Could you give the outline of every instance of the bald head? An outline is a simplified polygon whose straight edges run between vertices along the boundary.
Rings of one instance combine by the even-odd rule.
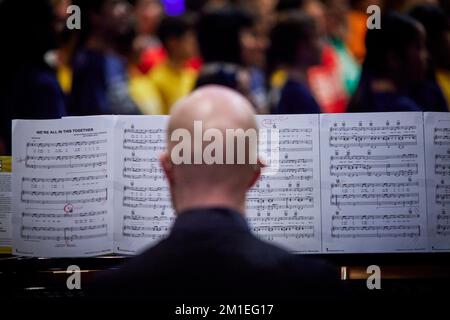
[[[219,86],[205,86],[195,91],[190,95],[179,102],[173,107],[168,129],[168,148],[161,160],[170,184],[173,204],[177,212],[196,207],[213,206],[221,206],[232,207],[243,212],[245,205],[245,195],[249,188],[255,183],[260,173],[258,162],[251,162],[252,157],[257,160],[257,126],[252,105],[245,97],[230,89]],[[243,147],[239,149],[239,140],[244,142]],[[243,152],[244,162],[238,160]],[[252,140],[251,133],[255,139]]]
[[[211,85],[200,88],[176,104],[172,110],[171,117],[169,124],[169,136],[175,129],[179,128],[192,129],[194,121],[202,121],[204,129],[211,128],[215,128],[220,130],[231,129],[239,129],[237,128],[247,129],[251,128],[256,129],[256,125],[253,107],[246,98],[235,91],[221,86]]]

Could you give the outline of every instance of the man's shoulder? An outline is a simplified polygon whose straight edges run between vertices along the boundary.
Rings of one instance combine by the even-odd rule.
[[[131,260],[105,279],[109,282],[103,288],[113,288],[106,293],[115,292],[146,296],[150,287],[155,289],[162,296],[173,297],[175,290],[179,296],[196,295],[201,296],[207,293],[213,295],[221,295],[229,293],[235,296],[238,291],[243,297],[258,296],[265,297],[282,292],[287,293],[282,296],[287,298],[298,296],[295,292],[299,287],[303,288],[301,294],[319,295],[318,289],[333,283],[339,277],[327,264],[309,257],[295,256],[278,246],[258,238],[251,232],[242,216],[227,210],[203,210],[186,213],[175,224],[169,236]]]
[[[204,250],[189,245],[189,241],[181,248],[178,241],[170,238],[162,241],[131,260],[117,270],[100,278],[95,284],[97,290],[105,297],[123,297],[127,299],[133,297],[145,299],[157,292],[159,299],[174,299],[182,297],[207,297],[211,298],[227,296],[238,298],[254,297],[264,299],[273,298],[284,300],[301,299],[326,299],[328,295],[334,298],[340,290],[339,277],[337,269],[318,258],[294,255],[278,247],[260,240],[253,236],[243,236],[239,239],[241,247],[231,245],[213,250],[209,247]]]
[[[178,260],[183,261],[187,260],[191,263],[195,264],[197,260],[188,260],[190,257],[195,258],[200,258],[211,261],[212,260],[228,259],[233,260],[242,260],[255,265],[278,265],[285,260],[290,261],[292,255],[287,251],[275,245],[259,239],[251,233],[242,233],[222,235],[216,234],[181,235],[170,236],[140,254],[132,259],[129,264],[130,266],[143,267],[148,264],[164,264]]]
[[[213,238],[203,238],[199,241],[186,238],[175,239],[170,237],[160,242],[132,259],[122,267],[117,275],[126,278],[152,277],[154,275],[176,273],[181,264],[187,277],[190,273],[201,272],[208,268],[214,268],[220,273],[233,270],[237,273],[248,274],[252,273],[261,274],[283,275],[283,278],[295,278],[299,280],[311,278],[320,278],[331,281],[337,278],[339,271],[332,265],[318,257],[293,254],[278,246],[262,240],[251,234],[240,234],[234,236],[234,240],[227,238],[226,242],[221,242]],[[211,241],[212,245],[202,245]]]

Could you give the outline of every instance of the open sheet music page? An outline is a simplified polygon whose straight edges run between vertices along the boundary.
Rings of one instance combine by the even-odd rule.
[[[321,125],[322,231],[324,253],[337,252],[382,252],[427,251],[427,227],[424,155],[423,113],[375,113],[370,114],[321,115]]]
[[[159,157],[166,147],[168,116],[121,116],[118,120],[115,132],[115,235],[115,252],[123,254],[136,254],[163,238],[167,235],[174,220],[174,216],[167,182],[159,162]]]
[[[427,190],[428,212],[429,235],[430,247],[432,251],[450,251],[450,151],[450,113],[425,113],[424,116],[426,144],[425,149],[427,169]]]
[[[114,122],[111,117],[77,118],[53,120],[14,120],[13,126],[13,254],[28,256],[56,257],[95,256],[112,252],[113,236],[113,218],[112,181],[111,177],[113,160],[112,144]]]
[[[263,175],[247,196],[247,217],[254,233],[260,238],[281,246],[293,252],[316,253],[321,251],[320,191],[319,128],[319,115],[262,115],[257,117],[260,133],[260,151],[270,168],[263,170]]]

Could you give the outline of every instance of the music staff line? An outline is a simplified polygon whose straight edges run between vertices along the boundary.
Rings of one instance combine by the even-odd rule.
[[[176,219],[174,217],[160,216],[146,216],[140,215],[133,214],[129,215],[124,215],[123,217],[124,221],[130,220],[133,221],[144,221],[161,222],[163,221],[168,222],[172,222]]]
[[[370,135],[366,136],[362,135],[342,136],[329,136],[329,147],[373,147],[384,146],[388,147],[395,146],[401,147],[417,145],[417,136],[413,134],[407,134],[403,135],[386,135],[372,136]]]
[[[440,154],[436,154],[438,155],[435,155],[435,160],[450,161],[450,155],[448,154],[444,155]]]
[[[21,202],[31,204],[64,204],[69,203],[76,204],[95,203],[99,203],[104,202],[108,200],[107,196],[103,196],[105,197],[99,197],[84,199],[77,199],[47,200],[39,200],[29,199],[21,200]]]
[[[129,145],[124,145],[123,148],[127,150],[136,150],[155,151],[162,151],[166,148],[162,146],[143,145],[135,145],[137,146]]]
[[[399,230],[416,230],[420,235],[420,225],[389,225],[387,226],[347,226],[337,227],[333,226],[331,229],[332,233],[336,231],[346,231],[350,232],[355,231],[389,231],[394,230],[392,231]]]
[[[124,139],[123,142],[124,145],[129,144],[162,144],[166,141],[162,139]]]
[[[21,238],[25,240],[39,240],[46,241],[50,240],[55,241],[70,241],[72,242],[76,240],[89,240],[91,239],[107,237],[108,233],[107,232],[103,233],[86,235],[82,235],[60,236],[38,235],[27,235],[21,234]]]
[[[336,233],[331,235],[333,239],[334,238],[354,238],[352,239],[359,238],[418,238],[420,237],[420,233],[416,232],[410,232],[390,233],[386,233],[379,232],[375,233],[360,233],[344,234],[340,234]]]
[[[330,158],[333,163],[333,161],[350,160],[366,160],[364,161],[372,160],[376,161],[391,160],[415,160],[419,157],[418,156],[417,154],[404,154],[400,155],[355,155],[335,156],[331,156]]]
[[[103,229],[107,229],[107,224],[102,224],[98,225],[83,226],[77,227],[30,227],[23,225],[21,228],[22,231],[39,231],[56,232],[63,231],[68,232],[81,231],[94,230]]]
[[[139,173],[163,173],[163,172],[162,168],[157,167],[145,168],[124,167],[123,170],[123,172],[124,174],[128,172]]]
[[[354,127],[356,126],[348,127],[344,127],[346,126],[340,127],[333,126],[329,128],[331,133],[336,132],[348,132],[352,131],[359,132],[369,132],[388,131],[414,131],[418,128],[415,126],[364,126]]]
[[[309,192],[313,192],[313,187],[292,187],[288,188],[255,188],[248,193],[253,194],[255,193],[260,194],[283,193],[289,192],[290,193],[298,193]]]
[[[381,206],[415,206],[419,204],[419,193],[404,193],[402,194],[339,194],[341,195],[333,194],[330,197],[330,204],[337,207],[346,206],[366,205]],[[368,200],[366,201],[354,201],[357,199]],[[407,200],[401,200],[403,199],[409,199]],[[344,200],[350,200],[348,201],[342,201]],[[390,200],[395,199],[397,200]]]
[[[123,173],[123,177],[129,179],[137,179],[152,180],[156,181],[165,179],[165,176],[163,175],[157,175],[141,174],[129,174]]]
[[[294,202],[302,202],[306,201],[309,202],[313,202],[314,198],[311,196],[303,196],[305,197],[299,196],[289,196],[285,197],[273,197],[261,198],[247,197],[248,203],[264,203],[283,202],[287,203]]]
[[[260,217],[262,216],[256,217],[247,217],[248,221],[253,222],[280,222],[284,221],[288,222],[301,221],[311,221],[315,220],[315,216],[300,216],[296,215],[298,216],[284,216]]]
[[[69,178],[36,178],[22,177],[22,182],[30,182],[34,183],[45,182],[55,183],[66,182],[81,182],[99,180],[104,180],[108,178],[108,177],[107,173],[103,175],[91,176],[85,176]]]
[[[128,133],[135,134],[153,134],[151,135],[158,134],[164,134],[168,131],[164,129],[138,129],[132,128],[130,129],[124,129],[124,134],[130,134]]]
[[[445,175],[450,175],[450,164],[445,165],[439,164],[435,164],[435,174],[438,175],[447,176]]]
[[[279,129],[280,134],[284,134],[299,133],[312,133],[313,129],[309,128],[291,128],[287,129]]]
[[[44,148],[51,147],[62,147],[77,146],[75,147],[82,146],[87,146],[103,144],[107,144],[108,140],[106,139],[101,139],[103,140],[82,141],[67,142],[47,143],[33,143],[29,142],[26,144],[27,148],[30,147]]]
[[[54,160],[58,161],[69,160],[92,159],[99,158],[105,158],[107,157],[107,153],[97,153],[95,154],[81,154],[66,156],[59,156],[61,155],[55,156],[31,156],[27,155],[25,159],[26,161],[29,160],[34,160],[43,161]]]
[[[166,236],[167,235],[159,234],[160,235],[146,233],[142,232],[143,233],[138,233],[122,232],[122,234],[124,237],[133,238],[144,238],[154,240],[160,240],[165,238]]]
[[[419,182],[402,182],[400,183],[332,183],[331,186],[332,189],[339,188],[345,189],[362,188],[364,189],[369,188],[398,188],[415,187],[419,187]]]
[[[270,160],[270,164],[290,165],[295,165],[311,163],[313,162],[313,159],[283,159],[281,160],[277,159],[272,159],[274,160]]]
[[[264,205],[260,204],[256,205],[247,205],[247,209],[251,210],[255,210],[259,211],[264,210],[301,210],[310,208],[314,208],[314,204],[309,202],[305,204],[297,204],[293,205],[289,204],[273,204]]]
[[[289,233],[283,232],[285,233],[272,233],[268,234],[262,233],[258,234],[259,237],[266,240],[271,241],[275,239],[281,238],[286,239],[310,239],[315,237],[315,233]]]
[[[29,217],[34,218],[69,218],[86,217],[90,217],[106,215],[109,212],[106,210],[103,210],[99,211],[92,211],[86,212],[72,213],[37,213],[23,212],[22,215],[23,218]]]
[[[418,163],[406,163],[404,164],[340,164],[336,165],[332,164],[330,166],[330,176],[359,176],[363,175],[372,176],[370,175],[379,176],[392,176],[409,176],[418,174]],[[353,171],[355,170],[361,170],[359,171]]]
[[[435,146],[436,145],[440,145],[438,146],[446,145],[450,145],[450,129],[448,128],[435,128],[434,131],[434,135],[433,137]]]
[[[436,194],[435,201],[435,203],[439,205],[443,205],[450,204],[450,194]]]
[[[21,195],[22,193],[22,196],[26,195],[37,196],[51,196],[55,197],[60,196],[74,196],[90,194],[103,193],[107,194],[107,188],[103,188],[99,189],[80,190],[70,191],[30,191],[22,190]]]
[[[123,229],[123,231],[129,230],[134,231],[143,231],[162,232],[167,232],[171,229],[169,227],[165,226],[166,227],[158,226],[136,226],[124,225],[122,229]]]
[[[361,215],[333,215],[332,217],[332,221],[350,221],[359,220],[363,221],[378,220],[383,220],[404,219],[419,219],[421,215],[415,214],[381,214],[383,215],[377,214],[374,215],[370,214],[365,214]]]
[[[172,206],[168,203],[169,204],[159,204],[153,203],[155,204],[140,202],[136,203],[132,203],[124,202],[123,205],[124,207],[135,208],[140,208],[155,209],[153,210],[160,209],[164,210],[172,208],[170,207]]]
[[[147,163],[158,163],[159,161],[156,157],[154,158],[145,158],[133,156],[134,157],[125,157],[124,160],[125,164],[127,162]]]
[[[278,176],[267,176],[263,175],[260,179],[260,183],[264,181],[289,181],[293,180],[306,181],[310,181],[313,179],[313,175],[298,175]]]
[[[286,147],[280,147],[278,150],[278,152],[282,153],[299,152],[311,152],[313,151],[313,147],[296,148],[294,147],[290,148]],[[271,153],[273,151],[272,148],[266,148],[265,146],[263,147],[258,149],[259,152],[267,154]]]
[[[99,167],[103,167],[107,165],[107,161],[96,161],[98,162],[78,163],[57,164],[30,164],[26,163],[25,165],[27,168],[31,168],[35,169],[39,168],[44,169],[53,169],[74,168],[86,168],[90,167],[94,168]]]
[[[128,186],[124,186],[123,189],[124,192],[128,191],[141,192],[154,192],[165,191],[169,191],[169,188],[167,187],[144,187]]]

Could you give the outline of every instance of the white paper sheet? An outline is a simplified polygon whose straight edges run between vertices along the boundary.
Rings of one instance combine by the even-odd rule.
[[[168,116],[124,116],[119,118],[116,126],[115,145],[115,243],[114,252],[124,254],[135,254],[156,243],[167,235],[173,222],[174,217],[167,183],[159,163],[159,157],[166,146],[166,136]]]
[[[271,161],[270,166],[254,188],[249,192],[247,202],[247,216],[254,233],[261,238],[283,247],[293,252],[316,253],[321,251],[320,191],[319,131],[319,115],[267,115],[257,117],[261,131],[260,138],[263,153],[266,159]],[[277,135],[279,136],[279,145],[273,143]]]
[[[372,114],[333,114],[321,116],[322,232],[324,253],[335,252],[382,252],[423,251],[427,250],[427,229],[423,127],[422,113],[376,113]]]
[[[449,114],[425,113],[425,126],[422,113],[335,114],[319,116],[315,115],[262,115],[256,117],[260,127],[263,153],[271,165],[257,185],[248,193],[247,219],[256,236],[294,252],[309,253],[345,253],[446,251],[450,249],[449,219],[450,183],[450,118]],[[166,145],[167,116],[96,116],[44,121],[21,120],[13,122],[13,253],[18,255],[52,257],[94,256],[112,252],[123,254],[137,254],[168,235],[174,218],[168,186],[158,160]],[[275,132],[279,134],[278,145],[273,141]]]
[[[94,256],[112,252],[113,239],[112,174],[113,155],[112,150],[113,145],[112,138],[114,122],[111,117],[79,118],[35,121],[27,120],[15,120],[13,124],[13,254],[28,256],[57,257]]]
[[[425,133],[425,138],[427,142],[425,148],[427,171],[427,190],[428,212],[429,235],[430,247],[432,251],[450,251],[450,113],[424,113]]]
[[[11,226],[11,200],[12,196],[11,187],[11,172],[0,172],[0,247],[11,247],[12,243]]]

